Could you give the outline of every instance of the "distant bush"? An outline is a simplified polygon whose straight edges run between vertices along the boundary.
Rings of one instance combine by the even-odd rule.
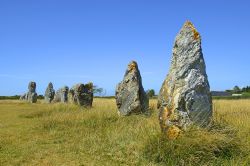
[[[155,92],[154,89],[150,89],[146,91],[147,96],[150,98],[154,97],[155,96]]]
[[[13,96],[0,96],[0,100],[16,100],[20,98],[20,95],[17,95]]]
[[[19,100],[20,99],[20,95],[17,95],[13,96],[0,96],[0,100]],[[38,97],[37,98],[41,100],[45,98],[44,97],[43,95],[38,95]]]

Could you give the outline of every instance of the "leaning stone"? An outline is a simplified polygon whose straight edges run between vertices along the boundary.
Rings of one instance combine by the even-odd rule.
[[[200,126],[207,126],[210,122],[212,115],[212,100],[211,96],[209,83],[207,77],[205,63],[202,52],[201,43],[201,39],[200,35],[190,21],[186,22],[177,36],[175,40],[173,51],[172,60],[170,70],[163,84],[159,94],[158,103],[158,107],[160,111],[159,116],[160,124],[162,131],[166,133],[168,137],[173,139],[177,137],[181,131],[186,130],[188,126],[192,124],[196,124]]]
[[[149,100],[146,94],[142,85],[142,81],[139,69],[137,63],[133,60],[128,66],[123,81],[117,85],[116,92],[116,103],[119,110],[119,114],[125,116],[132,114],[142,114],[140,113],[148,114],[149,112],[148,113]]]
[[[53,101],[56,102],[67,103],[68,101],[68,96],[69,88],[66,86],[64,86],[64,87],[58,90],[57,91],[56,93]]]
[[[45,102],[47,103],[51,103],[53,101],[55,94],[55,90],[53,88],[53,84],[50,82],[48,85],[47,89],[46,89],[44,97],[45,97]]]
[[[92,107],[93,99],[93,84],[91,83],[87,83],[89,84],[77,84],[70,89],[70,94],[71,102],[77,104],[81,106],[88,107]]]

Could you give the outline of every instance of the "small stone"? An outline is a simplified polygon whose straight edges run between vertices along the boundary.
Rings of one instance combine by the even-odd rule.
[[[133,60],[128,66],[123,81],[117,85],[116,92],[116,102],[119,112],[119,114],[125,116],[133,114],[143,114],[141,113],[147,114],[149,113],[148,109],[149,105],[149,100],[146,94],[142,85],[142,81],[139,69],[137,63]]]
[[[81,106],[88,107],[92,107],[93,99],[93,85],[92,83],[84,84],[86,85],[79,83],[81,84],[77,84],[73,86],[70,90],[70,96],[71,102]]]
[[[190,21],[186,22],[177,36],[175,40],[173,51],[172,60],[170,70],[163,84],[159,94],[158,103],[158,107],[160,111],[159,116],[160,124],[162,131],[166,133],[169,138],[174,138],[178,136],[181,130],[186,130],[191,124],[195,124],[203,127],[207,126],[210,122],[212,115],[212,101],[209,84],[206,72],[205,62],[203,57],[201,45],[201,39],[200,35]]]
[[[59,91],[58,89],[56,93],[53,101],[56,102],[67,103],[68,101],[68,94],[69,90],[68,86],[63,86],[65,87],[59,89]]]
[[[55,90],[53,88],[53,84],[50,82],[48,85],[47,89],[46,89],[44,97],[45,97],[45,102],[47,103],[51,103],[53,101],[55,94]]]
[[[22,95],[21,95],[19,100],[27,100],[27,94],[25,93]]]

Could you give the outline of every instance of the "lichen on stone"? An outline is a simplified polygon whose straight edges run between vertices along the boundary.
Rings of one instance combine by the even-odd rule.
[[[86,84],[84,84],[80,83],[75,85],[71,88],[69,92],[69,96],[70,102],[81,106],[88,107],[92,107],[93,99],[93,84],[94,83],[90,82]]]
[[[117,86],[116,89],[116,93],[115,93],[117,108],[118,106],[119,115],[126,116],[133,114],[144,114],[148,115],[149,113],[148,109],[149,105],[149,100],[146,94],[142,85],[142,81],[139,69],[137,63],[133,61],[129,63],[123,79]]]
[[[181,131],[182,130],[178,127],[176,126],[173,126],[169,127],[169,128],[167,132],[167,138],[169,138],[171,140],[175,139],[180,135]]]
[[[179,33],[176,38],[173,50],[171,65],[168,75],[164,81],[159,94],[157,106],[159,110],[159,118],[160,124],[162,131],[166,133],[169,138],[174,138],[179,135],[179,131],[186,131],[187,127],[192,124],[196,124],[202,127],[209,125],[212,114],[212,101],[209,84],[207,77],[201,46],[200,36],[193,24],[188,20],[184,25]],[[193,40],[198,39],[200,40]]]
[[[196,40],[200,39],[200,35],[198,31],[196,29],[192,23],[193,22],[187,21],[186,21],[184,25],[185,26],[191,28],[191,31],[192,29],[194,39]]]
[[[134,70],[138,68],[137,62],[133,61],[128,65],[128,70],[129,72]]]

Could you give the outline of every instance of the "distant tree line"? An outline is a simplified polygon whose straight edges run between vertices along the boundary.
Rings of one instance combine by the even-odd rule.
[[[243,87],[241,91],[244,92],[249,92],[250,94],[250,86],[245,86],[247,87]]]
[[[16,96],[0,96],[0,100],[15,100],[20,98],[20,96],[18,95],[14,95]]]
[[[20,95],[16,95],[12,96],[0,96],[0,100],[19,100],[20,99]],[[42,95],[38,95],[37,98],[40,99],[44,99],[44,96]]]
[[[250,86],[248,86],[241,88],[240,87],[236,85],[237,86],[233,86],[235,87],[231,90],[225,90],[228,92],[238,94],[246,92],[244,93],[250,93]]]
[[[147,96],[150,98],[154,97],[155,96],[155,92],[154,89],[150,89],[146,91]]]

